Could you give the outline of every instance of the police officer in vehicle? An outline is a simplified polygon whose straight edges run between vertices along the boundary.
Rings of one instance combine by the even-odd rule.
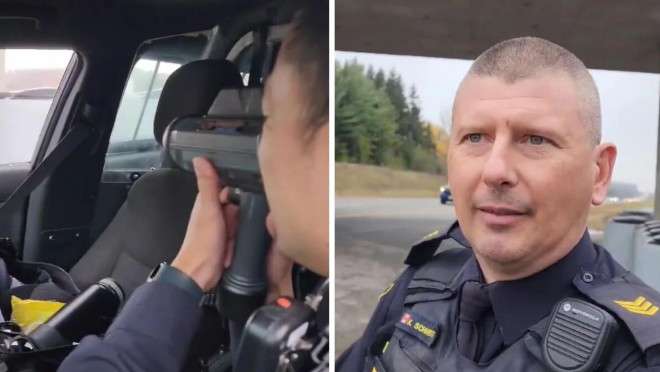
[[[660,370],[660,295],[618,264],[604,248],[591,242],[586,225],[590,207],[604,202],[617,152],[615,145],[601,142],[601,117],[598,90],[586,66],[570,51],[543,39],[526,37],[503,41],[484,52],[474,62],[456,93],[448,159],[448,173],[458,221],[445,232],[431,235],[413,247],[406,261],[408,267],[381,299],[362,337],[337,360],[337,371],[514,371],[575,370],[637,371]],[[453,241],[457,245],[435,254],[440,243]]]
[[[271,211],[266,222],[274,243],[268,259],[267,275],[270,287],[267,301],[280,295],[293,295],[291,278],[292,264],[296,262],[322,276],[328,277],[329,193],[328,175],[329,171],[329,18],[327,1],[304,1],[288,30],[273,70],[266,84],[262,108],[266,117],[261,136],[258,156],[265,189]],[[65,372],[74,371],[181,371],[189,346],[202,317],[202,310],[199,304],[203,294],[215,286],[232,260],[232,246],[238,223],[238,208],[230,203],[227,189],[221,189],[221,181],[211,162],[198,157],[194,162],[199,192],[193,208],[185,239],[177,256],[166,269],[173,280],[156,280],[144,284],[135,291],[102,339],[94,336],[85,337],[58,369]]]

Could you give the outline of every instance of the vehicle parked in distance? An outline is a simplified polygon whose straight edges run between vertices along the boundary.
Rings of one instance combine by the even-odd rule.
[[[449,186],[450,185],[447,185],[440,187],[439,192],[440,190],[439,196],[441,204],[446,204],[449,202],[453,202],[453,200]]]

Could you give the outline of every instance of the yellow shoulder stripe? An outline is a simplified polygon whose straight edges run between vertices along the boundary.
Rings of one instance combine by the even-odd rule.
[[[392,283],[388,285],[384,291],[380,294],[379,299],[379,300],[381,299],[391,291],[394,286],[394,283]]]

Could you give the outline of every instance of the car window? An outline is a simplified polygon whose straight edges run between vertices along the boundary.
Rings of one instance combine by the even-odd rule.
[[[67,50],[4,49],[0,49],[0,164],[23,163],[30,163],[41,132],[52,103],[65,72],[74,55],[73,51]]]
[[[181,64],[144,58],[137,61],[130,75],[118,109],[106,157],[105,171],[130,172],[143,172],[158,166],[160,161],[160,146],[154,137],[153,128],[155,113],[166,80]],[[112,181],[105,178],[106,182]]]

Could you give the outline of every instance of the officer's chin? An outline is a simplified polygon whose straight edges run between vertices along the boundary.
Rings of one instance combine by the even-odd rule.
[[[522,261],[529,254],[528,250],[524,248],[525,244],[523,242],[514,240],[508,237],[500,235],[489,235],[485,234],[478,238],[476,243],[473,248],[476,254],[486,259],[490,262],[495,263],[502,267],[509,267],[513,264]]]

